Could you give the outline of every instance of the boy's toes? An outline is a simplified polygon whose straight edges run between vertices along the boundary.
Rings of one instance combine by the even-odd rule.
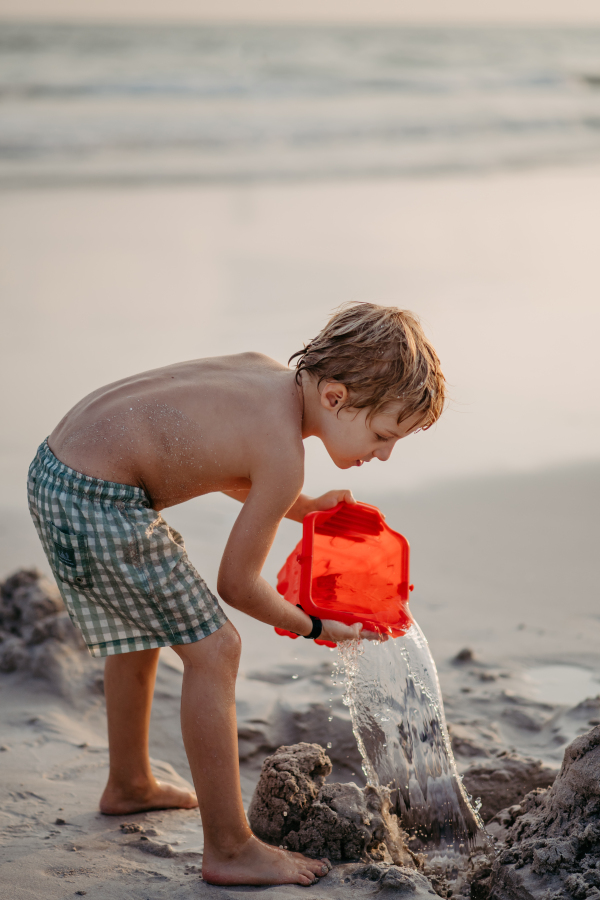
[[[311,873],[318,877],[323,877],[330,871],[331,867],[329,860],[325,859],[314,860],[311,859],[307,860]]]

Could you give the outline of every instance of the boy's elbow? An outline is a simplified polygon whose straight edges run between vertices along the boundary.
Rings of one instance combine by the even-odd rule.
[[[230,606],[234,608],[240,608],[240,602],[243,602],[243,597],[246,592],[240,581],[228,574],[220,573],[217,582],[217,591],[221,599]]]

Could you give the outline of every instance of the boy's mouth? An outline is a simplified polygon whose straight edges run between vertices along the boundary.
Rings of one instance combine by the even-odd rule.
[[[364,462],[364,460],[359,460],[356,460],[354,465],[358,467],[362,466]]]

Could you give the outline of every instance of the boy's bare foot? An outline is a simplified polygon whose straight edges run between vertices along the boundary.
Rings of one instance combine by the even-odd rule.
[[[258,885],[297,884],[308,886],[314,883],[318,878],[327,874],[331,868],[329,861],[324,859],[319,860],[309,859],[301,854],[286,851],[267,845],[253,835],[239,848],[228,854],[211,852],[205,845],[202,870],[203,880],[218,885]]]
[[[192,809],[198,806],[196,794],[163,782],[155,781],[143,786],[123,788],[117,788],[109,783],[105,789],[99,804],[101,812],[108,815],[121,815],[152,810],[177,808]]]

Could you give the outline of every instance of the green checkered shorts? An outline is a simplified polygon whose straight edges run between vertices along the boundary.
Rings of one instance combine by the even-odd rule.
[[[28,490],[29,508],[50,565],[71,618],[80,629],[92,655],[99,657],[120,653],[195,642],[219,629],[227,620],[217,600],[189,561],[181,535],[173,529],[152,509],[147,494],[140,488],[96,479],[74,471],[56,458],[44,441],[29,469]]]

